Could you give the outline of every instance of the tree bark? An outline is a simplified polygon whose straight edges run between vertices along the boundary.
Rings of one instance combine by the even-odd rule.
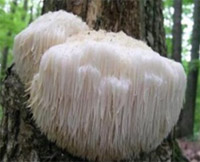
[[[22,16],[22,20],[24,21],[27,15],[28,5],[28,0],[24,0],[23,7],[24,10],[24,14]]]
[[[86,21],[88,25],[96,30],[100,29],[104,29],[108,31],[118,32],[119,31],[123,31],[127,34],[137,39],[140,39],[144,41],[156,51],[162,55],[162,56],[166,56],[165,34],[163,25],[162,2],[161,0],[92,0],[63,0],[59,1],[53,0],[44,0],[44,6],[42,10],[42,14],[49,11],[56,11],[61,9],[66,10],[75,14],[81,17],[85,21]]]
[[[7,60],[8,56],[9,48],[7,45],[6,47],[4,47],[2,54],[2,64],[1,71],[1,75],[2,77],[5,73],[7,66]],[[9,35],[8,34],[8,36],[9,36]]]
[[[176,61],[181,62],[182,43],[182,26],[181,22],[182,8],[182,0],[174,0],[173,6],[174,8],[173,21],[172,38],[172,59],[174,59]],[[182,137],[181,135],[181,131],[183,130],[185,126],[183,126],[178,122],[176,129],[176,133],[177,137]],[[183,118],[182,117],[181,115],[179,121]],[[183,119],[187,120],[186,118]],[[181,114],[182,116],[182,112]]]
[[[199,0],[195,0],[194,7],[194,15],[193,13],[194,22],[192,34],[192,43],[191,56],[191,60],[189,64],[189,70],[187,84],[186,97],[186,101],[184,105],[184,110],[183,108],[182,114],[180,120],[180,124],[181,128],[180,132],[180,136],[189,136],[193,135],[194,123],[195,106],[196,102],[197,85],[198,81],[199,58],[200,35],[200,10],[200,2]]]
[[[181,22],[182,6],[182,0],[174,0],[174,7],[173,24],[173,30],[172,47],[172,58],[176,61],[181,62],[181,58],[182,44],[182,27]]]
[[[63,9],[78,15],[82,17],[89,25],[95,29],[103,29],[116,32],[121,30],[134,37],[146,41],[154,49],[164,55],[166,54],[166,50],[164,38],[163,20],[162,13],[161,0],[148,0],[144,1],[138,0],[131,0],[127,1],[119,0],[92,0],[94,1],[86,0],[45,0],[44,2],[43,13],[50,11],[55,11],[61,9]],[[24,86],[19,79],[15,71],[14,65],[8,69],[6,77],[3,83],[2,92],[3,115],[0,142],[0,161],[87,161],[87,159],[82,159],[78,157],[74,157],[65,151],[57,147],[54,143],[47,140],[46,136],[42,134],[35,124],[30,113],[26,103],[29,97],[27,94],[25,97]],[[149,153],[141,153],[140,156],[131,159],[127,159],[127,161],[150,161],[154,162],[165,161],[188,161],[182,157],[182,156],[178,146],[172,135],[163,141],[163,142],[157,149]]]

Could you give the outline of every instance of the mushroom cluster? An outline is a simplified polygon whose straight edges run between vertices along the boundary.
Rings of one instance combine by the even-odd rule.
[[[135,156],[142,152],[149,152],[157,147],[169,133],[177,121],[182,107],[186,85],[186,78],[184,70],[180,63],[168,59],[161,56],[141,41],[131,38],[122,32],[116,33],[101,31],[89,31],[87,26],[83,23],[83,28],[79,28],[80,31],[69,37],[67,34],[64,44],[54,45],[42,54],[34,53],[29,57],[38,57],[42,59],[36,63],[39,68],[33,78],[29,77],[32,81],[30,87],[30,109],[33,115],[34,120],[42,132],[45,133],[49,140],[55,141],[57,145],[66,150],[71,154],[92,160],[117,160],[129,158],[134,155]],[[19,60],[16,64],[19,73],[21,68]],[[82,31],[84,27],[88,31]],[[47,41],[43,40],[43,45]]]

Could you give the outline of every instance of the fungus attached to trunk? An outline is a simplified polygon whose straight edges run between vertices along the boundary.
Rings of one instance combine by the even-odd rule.
[[[39,65],[41,57],[47,49],[56,44],[64,43],[68,37],[81,31],[88,30],[88,26],[79,18],[73,14],[62,11],[56,12],[50,12],[41,16],[33,22],[25,29],[15,37],[14,48],[14,60],[16,64],[16,70],[21,80],[25,83],[30,82],[34,74],[34,73],[38,72]]]
[[[55,141],[58,145],[74,155],[93,160],[118,160],[131,157],[133,154],[137,155],[141,152],[148,152],[156,148],[169,133],[178,119],[184,98],[184,94],[186,83],[186,78],[183,68],[180,64],[160,56],[143,43],[139,41],[127,36],[123,33],[106,33],[101,31],[99,32],[90,32],[77,35],[68,39],[67,43],[51,47],[43,56],[40,65],[39,72],[35,75],[30,88],[30,105],[33,116],[37,124],[50,140]]]

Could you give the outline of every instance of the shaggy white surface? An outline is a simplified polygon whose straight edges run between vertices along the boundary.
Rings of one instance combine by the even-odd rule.
[[[42,131],[47,135],[50,140],[55,141],[58,145],[74,155],[84,157],[93,160],[118,160],[131,157],[133,154],[138,155],[141,151],[148,152],[156,148],[169,133],[178,119],[183,102],[186,83],[186,77],[182,66],[178,63],[160,56],[143,43],[139,41],[127,36],[123,33],[106,33],[101,31],[99,32],[88,32],[71,37],[65,44],[55,46],[49,49],[43,56],[40,65],[39,72],[35,75],[30,88],[30,104],[34,119]]]
[[[59,11],[57,12],[50,12],[41,16],[33,22],[25,29],[15,37],[14,46],[14,61],[16,64],[16,70],[21,80],[26,84],[32,80],[33,76],[38,70],[41,57],[47,49],[48,49],[52,46],[57,44],[64,43],[69,36],[76,34],[81,31],[89,30],[87,25],[78,17],[70,13],[63,11]]]

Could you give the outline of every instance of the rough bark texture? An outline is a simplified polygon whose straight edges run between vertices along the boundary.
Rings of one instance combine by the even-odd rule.
[[[143,30],[145,34],[143,38],[141,39],[146,40],[147,44],[150,46],[161,55],[166,57],[167,55],[166,51],[165,36],[164,28],[163,23],[164,22],[162,10],[163,10],[163,6],[162,0],[142,0],[140,1],[139,1],[141,6],[143,6],[140,10],[140,22],[141,26],[144,22],[144,28]]]
[[[3,111],[3,115],[1,132],[0,137],[0,161],[17,161],[21,162],[34,161],[36,162],[41,161],[81,161],[81,159],[76,158],[70,155],[64,151],[58,148],[54,143],[50,142],[46,138],[35,125],[26,103],[29,96],[25,96],[24,87],[20,80],[16,74],[14,68],[12,67],[7,70],[7,76],[4,81],[2,89],[2,96],[4,97],[2,101]]]
[[[8,56],[9,48],[7,45],[3,50],[2,55],[2,61],[1,65],[2,63],[1,72],[2,77],[5,73],[7,66],[7,60]],[[8,36],[9,36],[9,35],[8,34]]]
[[[112,31],[117,31],[122,30],[130,35],[140,39],[146,40],[149,45],[157,51],[164,55],[166,50],[164,40],[163,20],[162,15],[161,0],[144,0],[146,1],[132,0],[123,1],[117,0],[92,0],[94,1],[86,0],[45,0],[44,3],[43,13],[50,10],[54,11],[59,9],[63,9],[74,13],[80,16],[92,27],[96,29],[104,29]],[[14,66],[13,66],[8,69],[6,77],[3,83],[2,92],[3,117],[2,122],[2,126],[0,136],[0,161],[77,161],[86,161],[86,159],[81,159],[77,157],[74,157],[58,147],[52,142],[48,141],[46,137],[40,131],[35,125],[26,103],[29,96],[25,95],[23,82],[21,83],[15,71]],[[165,161],[187,161],[182,157],[178,146],[172,135],[171,135],[155,150],[150,153],[142,153],[139,157],[132,159],[124,159],[128,161],[143,161],[147,162],[150,161],[154,162]]]
[[[165,34],[163,25],[162,4],[162,0],[58,0],[60,1],[52,0],[44,0],[44,5],[42,13],[50,11],[56,11],[61,9],[66,10],[80,16],[85,21],[89,24],[90,27],[96,30],[100,29],[104,29],[108,31],[118,32],[119,31],[123,31],[127,34],[135,38],[140,39],[144,41],[156,51],[165,57],[166,55]]]
[[[181,127],[179,136],[189,136],[193,135],[194,121],[195,108],[197,88],[198,78],[199,60],[199,56],[200,36],[200,11],[200,2],[199,0],[195,0],[194,7],[194,13],[193,15],[194,19],[194,23],[192,35],[192,42],[191,57],[191,61],[189,64],[189,69],[187,85],[186,96],[186,100],[183,111],[179,122]]]
[[[172,59],[174,59],[176,61],[181,62],[182,43],[182,27],[181,23],[182,7],[182,0],[174,0],[173,6],[174,8],[173,21],[173,25],[172,36],[173,34],[172,43]],[[179,122],[176,128],[176,133],[178,137],[181,137],[181,129],[184,129],[185,125],[183,128],[180,124],[180,122]],[[180,120],[182,117],[181,115]],[[181,114],[182,116],[182,113]]]
[[[181,57],[182,45],[181,47],[182,43],[182,27],[181,22],[182,6],[182,0],[174,0],[174,7],[173,24],[173,31],[172,48],[172,58],[176,61],[181,62]]]

